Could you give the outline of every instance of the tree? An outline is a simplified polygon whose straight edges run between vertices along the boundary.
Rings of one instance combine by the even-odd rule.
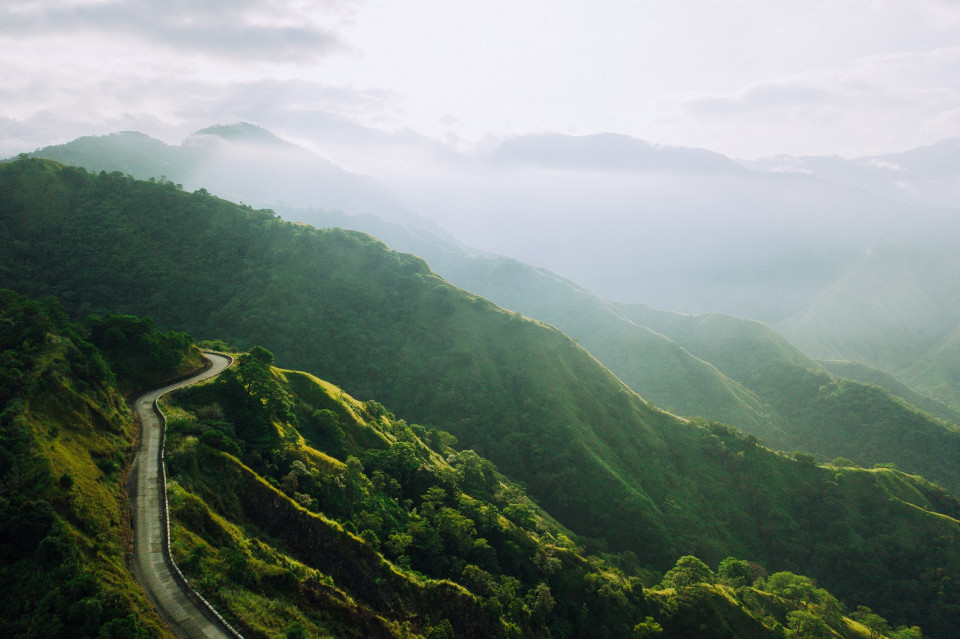
[[[869,629],[871,639],[876,639],[889,633],[891,630],[886,620],[881,616],[875,613],[867,606],[860,605],[855,612],[850,615],[852,619],[857,621]]]
[[[752,573],[749,564],[746,560],[740,560],[733,557],[728,557],[719,563],[718,572],[719,581],[724,584],[736,588],[747,584],[751,581]]]
[[[260,346],[253,346],[249,351],[250,355],[255,359],[266,365],[272,365],[274,361],[274,356],[272,352]]]
[[[899,626],[888,634],[891,639],[922,639],[923,635],[920,627],[916,626],[909,627],[905,626]]]
[[[773,574],[767,580],[764,589],[783,598],[799,603],[804,602],[812,602],[816,600],[816,583],[808,577],[787,571],[781,571]]]
[[[797,639],[825,639],[831,636],[832,633],[829,627],[821,618],[806,610],[795,610],[787,613],[788,628],[794,633],[793,636]]]
[[[287,630],[285,634],[286,639],[306,639],[307,635],[305,627],[299,622],[294,622]]]
[[[715,575],[710,568],[695,556],[688,555],[680,558],[674,567],[665,574],[660,586],[667,587],[682,588],[699,583],[707,583],[711,584],[715,582]]]
[[[451,623],[448,619],[444,618],[437,624],[432,627],[426,636],[429,639],[453,639],[457,636]]]
[[[550,614],[556,604],[549,587],[546,583],[541,582],[527,593],[526,600],[530,612],[531,622],[537,624],[544,624],[548,621]]]
[[[646,616],[644,621],[634,626],[632,635],[634,639],[650,639],[658,636],[663,633],[663,627],[650,616]]]
[[[818,587],[813,579],[787,571],[782,571],[773,574],[767,579],[765,589],[770,592],[797,603],[805,603],[818,615],[834,625],[841,623],[842,617],[842,609],[838,600],[826,590]]]

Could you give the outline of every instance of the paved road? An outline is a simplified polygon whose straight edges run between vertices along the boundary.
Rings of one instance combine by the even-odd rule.
[[[128,489],[133,517],[135,539],[131,570],[146,591],[150,600],[179,636],[187,639],[214,638],[236,639],[239,635],[218,619],[216,613],[194,594],[190,595],[181,576],[170,560],[167,550],[165,479],[162,466],[163,424],[154,404],[160,396],[177,389],[217,375],[231,364],[231,359],[217,354],[204,353],[213,366],[197,376],[146,393],[134,399],[133,408],[141,424],[141,439],[131,472]]]

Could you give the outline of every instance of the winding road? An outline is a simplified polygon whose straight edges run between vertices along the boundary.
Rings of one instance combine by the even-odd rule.
[[[140,443],[135,457],[128,484],[128,491],[133,515],[134,543],[131,571],[147,593],[150,600],[178,636],[189,639],[200,638],[223,638],[236,639],[241,636],[227,624],[211,606],[190,588],[169,555],[165,475],[163,459],[164,418],[155,404],[162,395],[183,387],[216,376],[232,363],[232,358],[212,353],[204,353],[204,357],[213,365],[200,374],[164,387],[146,392],[133,400],[132,407],[141,425]]]

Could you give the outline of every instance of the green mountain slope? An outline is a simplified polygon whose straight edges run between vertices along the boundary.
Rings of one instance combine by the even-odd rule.
[[[370,216],[284,206],[279,209],[286,219],[307,221],[319,227],[336,226],[363,231],[383,240],[394,249],[424,257],[432,269],[457,286],[486,297],[498,305],[550,323],[576,339],[626,383],[645,398],[679,415],[698,415],[735,425],[780,447],[806,447],[803,439],[794,438],[794,431],[801,430],[790,415],[778,415],[754,393],[668,339],[628,319],[611,304],[553,273],[504,258],[482,255],[430,231]],[[245,144],[281,145],[299,158],[308,156],[263,131],[250,126],[219,127],[190,139],[183,147],[170,147],[136,134],[122,134],[77,140],[68,144],[39,151],[37,155],[68,159],[91,169],[132,167],[134,175],[190,175],[201,156],[224,163],[226,158],[202,152],[215,138],[224,149],[229,147],[242,157]],[[960,424],[960,418],[948,416],[952,411],[936,411],[936,405],[903,391],[895,393],[947,420]],[[222,169],[205,172],[204,177],[228,192],[237,177]],[[942,370],[954,360],[946,357],[931,363],[929,374],[916,367],[918,379],[943,380]],[[890,461],[881,448],[878,457],[858,456],[862,464]],[[316,193],[319,202],[332,203],[330,191]],[[288,193],[283,184],[270,178],[277,192]],[[830,458],[842,453],[825,449],[822,456]],[[925,471],[922,465],[911,470]]]
[[[7,637],[160,637],[174,636],[153,610],[123,560],[132,536],[125,490],[125,466],[134,444],[135,428],[113,374],[95,347],[80,335],[88,329],[69,323],[62,311],[52,302],[34,302],[7,290],[0,290],[0,569],[0,635]]]
[[[504,258],[474,255],[441,238],[382,221],[340,215],[338,220],[388,237],[390,243],[421,255],[450,281],[506,307],[547,322],[568,333],[637,393],[676,414],[701,416],[736,425],[777,448],[815,451],[822,460],[845,456],[867,466],[894,461],[907,470],[937,479],[956,492],[960,486],[960,469],[952,460],[957,451],[957,438],[940,432],[941,426],[876,390],[826,378],[823,369],[763,325],[728,318],[725,325],[715,320],[701,341],[732,341],[731,348],[699,348],[695,357],[679,343],[644,326],[646,322],[674,338],[677,327],[660,324],[670,313],[649,317],[634,311],[632,319],[618,306],[603,300],[555,274]],[[892,380],[868,376],[864,370],[848,368],[845,376],[876,384],[953,425],[960,425],[960,414]],[[782,369],[776,376],[764,379],[762,384],[745,373],[760,365]],[[825,398],[812,392],[830,384],[840,390]],[[714,362],[740,376],[735,381],[716,368]],[[749,340],[738,334],[742,329],[753,335]],[[788,407],[786,397],[799,393]]]
[[[275,351],[279,362],[321,375],[358,397],[378,397],[408,421],[444,428],[520,482],[558,521],[586,539],[588,547],[628,550],[662,571],[683,554],[696,554],[714,566],[727,554],[751,558],[773,570],[797,568],[817,578],[851,605],[866,602],[896,623],[924,623],[937,636],[950,636],[960,618],[952,613],[960,596],[941,582],[960,572],[960,556],[956,549],[960,503],[921,479],[897,473],[829,469],[774,454],[724,426],[692,424],[649,406],[564,334],[448,285],[415,257],[398,254],[366,235],[335,230],[320,231],[279,221],[270,213],[230,204],[202,193],[186,194],[171,184],[139,182],[117,174],[93,175],[37,159],[0,166],[0,276],[4,283],[35,295],[58,294],[73,313],[112,310],[155,316],[162,326],[242,343],[261,343]]]
[[[900,374],[905,382],[936,400],[960,411],[960,325],[951,334],[930,350],[920,359]]]
[[[819,359],[838,359],[858,361],[893,374],[916,390],[960,411],[960,382],[956,360],[938,355],[943,350],[954,353],[948,343],[960,326],[960,261],[952,247],[911,250],[894,246],[881,246],[870,250],[858,264],[814,299],[806,308],[778,324],[777,329],[808,354]]]
[[[810,452],[827,461],[840,455],[866,466],[890,462],[909,472],[918,473],[940,482],[954,492],[960,490],[960,436],[956,428],[891,395],[879,386],[833,376],[766,325],[719,314],[694,316],[658,311],[638,305],[623,305],[623,310],[636,321],[654,327],[762,398],[770,423],[781,424],[780,430],[754,432],[769,445],[786,450],[798,449]]]
[[[844,205],[827,196],[827,209],[839,206],[818,228],[829,229],[828,235],[814,239],[809,223],[793,232],[794,244],[783,249],[794,256],[784,262],[785,252],[774,250],[764,259],[778,268],[744,269],[717,256],[703,264],[704,274],[690,291],[715,278],[726,279],[725,299],[716,299],[719,287],[700,288],[701,299],[714,298],[714,307],[764,308],[779,321],[777,328],[813,358],[858,361],[896,375],[918,391],[960,410],[960,375],[950,346],[938,347],[960,323],[957,250],[949,212],[929,210],[918,218],[888,209],[891,203],[878,200],[865,204],[860,193],[836,191]],[[202,186],[231,199],[276,207],[286,219],[300,219],[319,227],[333,225],[360,230],[385,240],[391,247],[425,257],[435,271],[457,285],[488,297],[501,305],[550,322],[587,344],[589,336],[573,332],[557,319],[532,314],[489,291],[473,286],[488,268],[464,265],[462,247],[422,229],[435,227],[400,207],[375,181],[349,172],[248,123],[200,130],[176,147],[134,132],[82,138],[63,145],[38,150],[35,155],[96,170],[119,170],[143,178],[163,176],[192,188]],[[730,171],[723,158],[688,150],[652,150],[641,141],[600,136],[573,138],[540,136],[508,143],[496,153],[497,164],[554,166],[559,162],[567,168],[586,164],[637,168],[650,160],[662,167],[695,166],[719,172]],[[601,359],[647,398],[685,414],[694,413],[749,426],[755,408],[745,408],[703,370],[692,370],[690,361],[677,361],[660,375],[636,375],[644,369],[629,354],[624,362],[611,358],[633,350],[614,347]],[[782,210],[783,194],[806,185],[798,201],[808,202],[815,180],[781,175],[757,193],[760,198],[774,198]],[[673,398],[655,383],[688,372],[695,374],[694,385],[712,397],[712,407],[697,408],[697,393]],[[896,219],[910,220],[904,228],[894,233],[906,246],[877,245],[858,260],[860,251],[890,235],[889,230],[865,241],[864,228],[879,229]],[[541,206],[552,188],[537,193],[528,205],[518,203],[519,191],[492,199],[498,211]],[[915,249],[927,214],[933,214],[940,249],[923,239]],[[583,274],[596,271],[596,260],[583,260],[577,246],[570,245],[566,263],[579,263]],[[614,217],[609,233],[593,238],[596,246],[624,236],[621,218]],[[770,295],[771,282],[793,271],[785,280],[799,295]],[[331,212],[337,210],[376,215],[413,224],[422,228],[386,223],[376,218]],[[769,305],[796,306],[801,298],[811,298],[788,319]],[[657,189],[633,194],[625,201],[656,200]],[[728,231],[719,227],[699,240],[714,244]],[[685,256],[697,263],[700,255],[714,255],[713,246],[705,246]],[[664,288],[663,277],[646,277],[643,287]],[[619,211],[624,193],[600,207]],[[662,246],[648,239],[644,254],[654,255]],[[637,288],[636,278],[624,276],[620,287]],[[554,206],[558,211],[570,205],[566,196],[560,196]],[[490,189],[479,189],[471,198],[484,201]],[[811,246],[797,250],[795,240],[802,235]],[[691,250],[690,237],[683,236],[680,252]],[[633,244],[615,242],[624,251],[634,253]],[[675,288],[659,293],[673,300],[678,294]],[[601,287],[622,276],[608,273]],[[845,235],[853,243],[832,244]],[[809,221],[810,210],[794,217]],[[768,217],[765,213],[755,221],[762,226]],[[602,349],[606,339],[587,348]],[[665,253],[662,263],[676,261]],[[637,228],[646,236],[650,228]]]
[[[452,449],[450,434],[402,421],[374,401],[358,402],[338,388],[307,374],[268,367],[270,353],[256,349],[214,382],[181,392],[167,400],[169,460],[174,554],[196,586],[250,636],[267,636],[299,628],[310,636],[604,637],[621,636],[778,637],[777,624],[799,627],[790,614],[797,607],[811,620],[849,636],[866,636],[853,621],[841,617],[841,604],[806,578],[783,572],[755,582],[747,561],[728,558],[716,574],[696,558],[683,556],[655,589],[643,588],[644,575],[632,574],[636,557],[612,557],[624,570],[601,558],[584,555],[574,536],[528,499],[523,490],[472,451]]]
[[[935,416],[951,424],[960,425],[960,412],[952,409],[946,405],[913,390],[908,386],[890,374],[862,363],[845,360],[823,360],[818,363],[835,376],[848,378],[883,387],[892,395],[899,397]],[[937,378],[943,378],[938,373]]]
[[[759,403],[754,395],[707,363],[692,356],[677,344],[644,326],[634,323],[611,304],[554,274],[504,258],[475,258],[462,261],[459,268],[449,268],[443,273],[459,286],[485,296],[500,305],[554,325],[573,337],[629,386],[646,398],[680,415],[700,415],[725,422],[757,427],[762,420]]]
[[[906,469],[939,480],[956,492],[960,486],[960,467],[952,461],[959,451],[957,437],[940,432],[943,427],[877,390],[829,378],[820,367],[763,324],[717,315],[692,318],[683,315],[657,312],[640,306],[620,306],[604,301],[552,273],[503,258],[477,257],[461,254],[456,261],[441,254],[437,262],[444,266],[444,274],[460,286],[483,295],[505,307],[551,323],[573,337],[634,390],[667,409],[683,415],[699,415],[734,424],[777,448],[811,450],[823,460],[845,455],[867,466],[894,461]],[[954,425],[960,424],[959,414],[899,384],[886,389]],[[828,397],[818,392],[827,385],[835,389]],[[756,373],[776,369],[776,375]],[[424,253],[433,261],[436,251]]]
[[[183,392],[171,400],[168,457],[173,480],[174,553],[200,588],[254,635],[275,633],[299,623],[312,636],[440,636],[445,623],[461,637],[538,636],[549,624],[557,636],[625,635],[650,612],[640,581],[578,554],[566,531],[527,499],[522,489],[496,473],[492,465],[472,452],[450,449],[451,435],[398,420],[373,401],[358,402],[334,386],[304,373],[274,369],[246,354],[236,367],[211,384]],[[601,588],[611,597],[596,596]]]
[[[187,575],[249,636],[468,637],[605,637],[652,631],[664,637],[685,637],[692,628],[702,637],[777,637],[776,627],[796,604],[762,580],[749,589],[750,572],[721,569],[719,577],[690,557],[669,574],[659,590],[644,590],[641,579],[577,548],[570,534],[476,453],[451,449],[452,435],[399,421],[375,402],[358,403],[335,387],[306,374],[269,368],[256,358],[271,356],[257,347],[213,384],[181,393],[168,411],[167,454],[174,554]],[[196,350],[183,344],[182,335],[157,333],[148,321],[126,316],[95,317],[85,327],[70,325],[53,303],[37,303],[5,290],[0,293],[1,398],[4,403],[0,506],[0,573],[5,589],[0,627],[5,636],[147,637],[168,635],[123,566],[124,515],[117,456],[129,447],[131,432],[111,374],[97,350],[77,332],[113,327],[110,361],[121,369],[139,354],[138,380],[152,370],[154,383],[170,373],[169,366],[152,367],[179,352],[187,366]],[[852,622],[802,603],[815,619],[839,629]],[[80,400],[86,417],[68,409]],[[636,567],[636,557],[619,557],[620,562]],[[731,558],[724,565],[748,566]],[[118,343],[132,347],[119,354]]]

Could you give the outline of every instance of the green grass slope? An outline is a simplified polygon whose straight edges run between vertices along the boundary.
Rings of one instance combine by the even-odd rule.
[[[634,323],[611,304],[557,275],[504,258],[474,258],[466,259],[442,272],[460,287],[487,297],[499,305],[552,324],[574,338],[629,386],[643,396],[674,413],[686,416],[699,415],[725,422],[757,427],[762,420],[759,403],[752,393],[724,375],[711,365],[693,356],[677,344],[648,328]]]
[[[237,366],[213,382],[170,396],[167,455],[170,472],[174,555],[197,587],[252,638],[302,630],[309,636],[607,637],[626,636],[775,637],[792,608],[808,609],[810,618],[848,637],[867,635],[848,632],[840,603],[805,577],[790,577],[809,586],[803,603],[786,601],[781,577],[756,581],[747,561],[727,559],[716,574],[696,558],[682,557],[655,590],[642,587],[651,574],[637,571],[636,555],[586,556],[573,535],[527,498],[523,490],[471,450],[457,450],[452,435],[399,420],[374,401],[361,402],[311,375],[268,367],[270,353],[256,348],[253,355],[240,355]]]
[[[899,397],[931,414],[953,425],[960,425],[960,413],[937,401],[930,396],[936,395],[933,389],[929,396],[918,393],[892,375],[880,370],[861,363],[847,360],[822,360],[817,362],[833,375],[883,387],[892,395]],[[958,361],[958,357],[947,358],[954,363]],[[935,379],[943,379],[943,374],[936,374]],[[916,387],[922,387],[922,382],[915,382]]]
[[[312,636],[439,636],[448,623],[454,635],[466,637],[541,636],[549,626],[556,636],[624,635],[653,611],[645,604],[642,585],[604,562],[579,556],[568,532],[525,497],[524,490],[497,473],[491,463],[472,452],[449,448],[454,439],[444,432],[405,423],[373,401],[359,402],[334,386],[305,373],[275,369],[246,354],[236,367],[214,382],[171,397],[168,455],[171,476],[175,556],[200,589],[254,636],[271,636],[299,624]],[[610,597],[596,596],[602,588]]]
[[[664,571],[680,554],[695,554],[714,565],[726,555],[748,557],[774,569],[798,569],[815,577],[852,605],[866,603],[897,623],[924,621],[936,637],[955,633],[960,616],[950,616],[960,597],[941,582],[960,573],[956,500],[921,479],[896,475],[916,490],[892,501],[875,473],[850,470],[856,481],[837,480],[837,471],[776,455],[724,426],[688,422],[648,405],[565,334],[450,286],[415,257],[395,253],[369,236],[336,230],[319,231],[199,193],[184,193],[173,184],[141,182],[116,174],[95,175],[35,159],[0,165],[0,278],[33,295],[58,294],[74,314],[108,310],[152,316],[164,327],[243,344],[261,343],[275,352],[280,363],[319,374],[357,397],[376,397],[406,419],[429,428],[442,427],[518,481],[562,524],[585,538],[589,547],[632,551],[647,564]]]
[[[719,314],[695,316],[653,310],[639,305],[624,305],[623,310],[638,322],[648,325],[663,333],[753,392],[762,400],[770,423],[779,425],[779,429],[752,431],[748,425],[743,428],[762,438],[765,443],[778,449],[807,451],[826,461],[844,456],[864,466],[892,462],[902,469],[938,481],[955,493],[960,492],[960,435],[955,426],[936,418],[877,386],[833,376],[766,325]]]

